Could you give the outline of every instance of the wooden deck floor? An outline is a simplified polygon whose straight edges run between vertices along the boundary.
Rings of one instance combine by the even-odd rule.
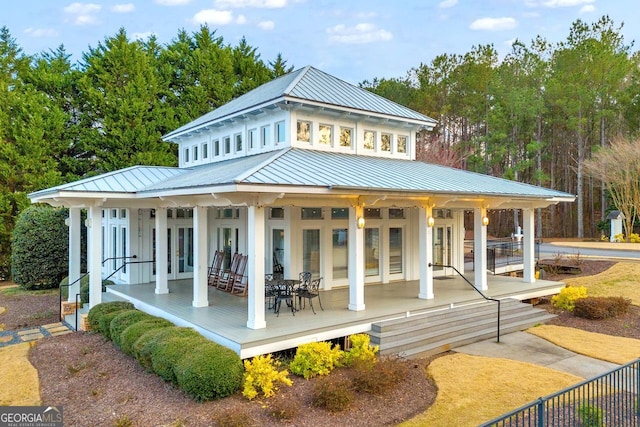
[[[181,326],[193,327],[207,337],[234,350],[243,358],[295,347],[302,343],[337,338],[355,333],[369,331],[372,323],[382,320],[413,315],[429,311],[447,309],[454,305],[480,303],[483,299],[460,278],[434,279],[434,300],[418,299],[418,281],[412,281],[370,285],[365,286],[365,310],[356,312],[348,310],[348,288],[336,289],[320,293],[325,311],[320,310],[316,302],[316,316],[309,307],[294,314],[282,307],[279,317],[270,310],[266,310],[266,328],[257,330],[247,329],[247,299],[209,287],[209,307],[196,308],[192,306],[192,280],[183,280],[169,282],[169,294],[155,295],[153,283],[134,285],[116,285],[108,287],[108,293],[133,302],[139,309],[165,318]],[[562,287],[562,282],[539,281],[533,284],[522,283],[521,279],[501,276],[490,276],[488,282],[489,290],[484,293],[489,297],[523,299],[555,293]]]

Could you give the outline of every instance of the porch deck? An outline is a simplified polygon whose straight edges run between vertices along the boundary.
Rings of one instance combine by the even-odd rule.
[[[365,310],[356,312],[347,309],[349,294],[348,288],[335,289],[321,293],[324,311],[320,310],[316,301],[316,316],[309,308],[296,312],[295,316],[283,306],[278,318],[271,309],[266,311],[267,328],[255,330],[247,328],[247,298],[234,295],[209,287],[209,307],[196,308],[192,306],[192,280],[180,280],[169,283],[169,294],[159,295],[154,293],[155,284],[121,285],[108,286],[107,293],[131,301],[138,308],[151,314],[166,318],[178,325],[192,327],[208,338],[234,350],[243,358],[292,348],[304,342],[326,340],[369,331],[373,322],[408,316],[451,307],[482,302],[481,296],[459,277],[434,279],[434,300],[418,299],[418,281],[404,281],[387,284],[372,284],[365,287]],[[522,282],[520,278],[500,276],[489,276],[487,296],[500,299],[505,298],[525,299],[557,293],[564,283],[540,280],[532,284]]]

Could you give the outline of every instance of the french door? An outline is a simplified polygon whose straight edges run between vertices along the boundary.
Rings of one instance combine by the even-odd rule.
[[[183,279],[193,277],[194,263],[194,234],[193,227],[189,225],[175,225],[167,228],[167,257],[168,265],[167,272],[169,280]],[[152,228],[152,244],[153,258],[155,261],[155,250],[157,242],[156,229]],[[154,265],[153,277],[156,273]]]
[[[453,225],[437,225],[433,227],[433,268],[434,276],[441,276],[453,274],[452,268],[442,267],[448,265],[452,265],[453,260],[452,257],[452,245]]]

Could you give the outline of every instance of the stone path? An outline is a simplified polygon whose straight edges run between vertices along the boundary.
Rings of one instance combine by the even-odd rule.
[[[0,331],[0,348],[10,345],[26,342],[34,341],[49,336],[54,336],[63,335],[74,331],[64,322],[53,323],[36,327],[31,327],[18,330],[14,330]]]

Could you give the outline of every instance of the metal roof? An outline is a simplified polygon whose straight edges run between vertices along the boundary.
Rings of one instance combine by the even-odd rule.
[[[171,139],[178,135],[201,126],[214,123],[240,114],[248,114],[252,111],[287,100],[303,103],[313,102],[335,107],[339,109],[348,109],[357,110],[363,113],[375,113],[403,120],[411,120],[426,125],[432,126],[436,123],[434,119],[382,97],[367,90],[353,85],[310,66],[307,66],[271,81],[188,123],[164,136],[165,139]]]

